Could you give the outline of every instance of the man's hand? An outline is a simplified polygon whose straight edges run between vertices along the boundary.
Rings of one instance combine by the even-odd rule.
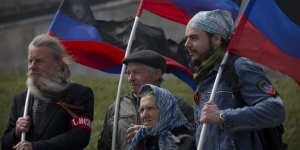
[[[25,116],[27,117],[19,117],[17,121],[16,120],[16,124],[15,133],[17,137],[20,137],[22,132],[28,132],[31,124],[30,121],[31,123],[30,119],[31,120],[29,116]]]
[[[131,143],[132,140],[136,134],[139,129],[142,128],[143,125],[137,125],[131,124],[129,128],[127,130],[127,142],[130,143]]]
[[[220,111],[217,105],[212,101],[207,101],[209,102],[206,102],[202,109],[202,110],[200,118],[200,123],[207,123],[219,125],[223,123],[223,120],[220,119]]]
[[[32,143],[27,141],[22,141],[24,142],[20,142],[14,146],[13,147],[14,150],[32,150],[33,148],[32,147]]]

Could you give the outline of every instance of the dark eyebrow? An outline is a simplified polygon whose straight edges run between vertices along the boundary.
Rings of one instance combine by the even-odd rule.
[[[191,34],[184,37],[187,39],[188,38],[195,38],[199,36],[196,34]]]

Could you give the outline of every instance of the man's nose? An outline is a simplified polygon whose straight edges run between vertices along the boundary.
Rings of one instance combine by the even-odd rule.
[[[147,110],[144,110],[141,115],[143,119],[144,119],[149,116],[149,114]]]
[[[191,46],[191,43],[189,39],[187,39],[185,43],[185,47],[188,48],[192,47]]]
[[[29,62],[28,67],[29,70],[33,69],[37,66],[36,65],[35,61],[31,61],[33,62]]]
[[[128,75],[128,79],[129,81],[133,81],[135,77],[133,73],[129,73]]]

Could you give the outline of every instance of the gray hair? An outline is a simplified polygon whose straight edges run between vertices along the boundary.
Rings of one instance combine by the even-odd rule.
[[[30,42],[28,48],[32,46],[37,47],[45,47],[49,48],[53,58],[57,61],[62,63],[63,64],[61,69],[62,69],[59,75],[59,77],[65,80],[67,80],[70,78],[71,74],[70,69],[67,63],[67,60],[70,58],[65,54],[65,50],[62,44],[55,38],[49,35],[45,34],[41,34],[37,36]]]
[[[155,73],[157,69],[158,68],[156,68],[143,64],[145,68],[148,72],[150,76],[153,76]],[[157,83],[160,85],[163,81],[163,71],[162,74],[158,80]]]

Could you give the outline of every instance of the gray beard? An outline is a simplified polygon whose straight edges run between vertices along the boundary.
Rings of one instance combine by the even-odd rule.
[[[42,100],[49,101],[51,100],[51,94],[53,94],[61,92],[67,88],[69,84],[65,81],[64,83],[62,80],[56,79],[50,79],[42,75],[28,75],[27,81],[26,82],[27,86],[30,90],[30,93]]]

